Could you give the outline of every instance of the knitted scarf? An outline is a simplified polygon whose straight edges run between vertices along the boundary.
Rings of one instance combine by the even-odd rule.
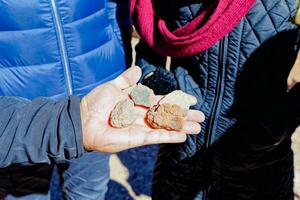
[[[194,19],[189,23],[184,26],[173,31],[170,31],[167,26],[165,21],[158,15],[154,8],[152,0],[131,0],[130,5],[130,10],[133,22],[137,30],[144,42],[145,42],[155,51],[163,55],[174,57],[185,57],[197,54],[206,50],[211,47],[229,33],[241,20],[247,13],[255,2],[255,0],[211,0],[211,5],[203,11]]]

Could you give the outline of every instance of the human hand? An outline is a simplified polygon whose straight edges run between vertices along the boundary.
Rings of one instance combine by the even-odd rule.
[[[119,129],[111,127],[109,123],[110,113],[118,102],[127,98],[129,96],[121,90],[131,86],[137,83],[141,76],[141,71],[139,67],[131,67],[117,78],[96,88],[83,98],[80,105],[84,146],[86,150],[92,150],[113,153],[140,146],[152,144],[167,143],[180,143],[186,141],[186,134],[196,134],[200,132],[201,128],[199,123],[204,121],[204,115],[202,112],[194,110],[190,110],[185,120],[183,130],[179,132],[175,131],[170,131],[158,129],[153,129],[148,126],[144,119],[146,115],[147,109],[140,107],[136,107],[138,118],[132,125],[126,128]],[[156,97],[158,101],[161,97]]]
[[[292,68],[288,77],[287,83],[287,87],[288,91],[292,89],[296,84],[300,82],[300,51],[299,51],[295,62]]]

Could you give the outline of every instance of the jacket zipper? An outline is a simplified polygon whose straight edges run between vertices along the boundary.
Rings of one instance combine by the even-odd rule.
[[[208,124],[208,133],[205,139],[205,148],[207,149],[211,144],[212,135],[215,124],[216,123],[215,120],[219,106],[221,98],[220,98],[222,90],[222,81],[223,77],[224,59],[224,45],[226,37],[220,41],[219,54],[219,64],[217,80],[216,89],[216,96],[215,96],[213,105],[212,110],[212,114],[210,120]],[[208,190],[204,190],[203,195],[203,200],[208,200]]]
[[[217,114],[217,110],[221,99],[220,98],[222,86],[223,73],[224,57],[224,48],[225,38],[220,41],[219,60],[220,61],[219,64],[218,75],[216,89],[216,95],[214,99],[213,107],[212,108],[212,115],[209,122],[208,129],[208,133],[206,138],[205,147],[207,148],[211,145],[211,141],[213,129],[215,124],[215,118]]]
[[[56,0],[50,0],[53,14],[54,18],[55,28],[56,26],[56,31],[58,39],[59,49],[60,49],[60,53],[62,60],[62,64],[64,68],[66,79],[68,89],[68,93],[69,95],[73,95],[73,90],[72,86],[70,69],[69,60],[67,54],[66,46],[64,37],[63,30],[59,14],[58,12]]]

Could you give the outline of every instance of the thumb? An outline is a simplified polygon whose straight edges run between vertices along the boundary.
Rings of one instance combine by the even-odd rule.
[[[137,66],[133,66],[128,69],[115,79],[111,81],[112,84],[121,89],[125,89],[137,83],[139,80],[141,76],[142,72],[141,73],[141,68]]]

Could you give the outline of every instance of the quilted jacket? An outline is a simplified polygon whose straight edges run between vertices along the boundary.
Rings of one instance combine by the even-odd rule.
[[[130,62],[130,55],[126,55],[124,49],[130,49],[131,24],[129,18],[128,2],[123,0],[9,0],[0,0],[0,139],[0,199],[4,199],[7,194],[22,196],[32,192],[47,193],[51,176],[52,164],[83,156],[82,167],[86,167],[84,159],[89,159],[89,155],[84,155],[79,104],[81,97],[98,85],[113,78],[121,73]],[[75,185],[78,190],[83,187],[79,182]],[[89,184],[89,191],[93,191],[93,184]],[[67,172],[76,175],[78,168],[72,172]],[[98,160],[105,162],[101,166],[105,166],[106,162],[102,158]],[[77,174],[73,179],[79,178]],[[85,183],[85,178],[80,180]],[[95,179],[102,181],[96,176]],[[108,171],[103,170],[103,174]],[[42,163],[42,165],[33,165]],[[92,198],[93,194],[89,194]]]
[[[296,98],[300,91],[298,86],[288,94],[286,87],[288,74],[295,60],[298,48],[299,38],[298,28],[293,22],[298,2],[294,0],[257,0],[251,10],[229,34],[208,50],[200,54],[190,57],[171,60],[171,73],[163,69],[166,59],[152,51],[141,42],[137,47],[137,64],[141,66],[145,75],[154,72],[153,76],[145,76],[144,83],[152,87],[158,93],[163,94],[175,89],[180,89],[198,98],[198,104],[192,108],[205,112],[206,119],[202,126],[201,134],[194,136],[189,136],[186,143],[178,145],[162,145],[154,174],[153,187],[153,199],[191,199],[198,194],[198,199],[226,199],[224,191],[236,193],[237,197],[229,199],[260,199],[252,196],[250,192],[238,197],[238,192],[247,186],[240,184],[234,184],[227,188],[223,182],[231,183],[228,178],[235,173],[244,173],[274,166],[282,161],[288,167],[281,167],[288,175],[282,175],[289,180],[273,181],[280,191],[291,192],[293,176],[290,147],[290,135],[299,123],[296,122],[300,112]],[[156,9],[166,21],[169,28],[174,29],[181,27],[192,20],[201,11],[202,3],[191,1],[178,1],[162,1],[156,4]],[[277,193],[276,199],[289,199],[285,194]],[[271,177],[268,182],[261,181],[261,187],[265,187],[272,182]],[[213,190],[217,190],[220,196],[212,197]],[[270,191],[276,191],[275,186],[270,187]],[[275,199],[264,197],[259,197],[263,199]],[[273,174],[280,174],[273,171]],[[266,169],[267,173],[272,173]]]

